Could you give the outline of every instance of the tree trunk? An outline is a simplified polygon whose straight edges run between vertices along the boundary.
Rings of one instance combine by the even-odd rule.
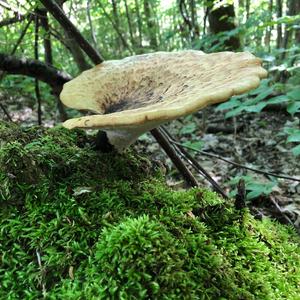
[[[128,5],[127,0],[124,0],[126,15],[128,26],[130,37],[131,44],[134,50],[136,49],[137,45],[137,43],[136,43],[132,28],[132,25],[130,13]]]
[[[44,57],[45,63],[49,65],[53,65],[52,47],[51,43],[50,34],[50,30],[48,21],[47,10],[43,9],[39,9],[38,12],[40,19],[40,21],[41,25],[45,32],[43,41],[44,45]],[[58,112],[60,121],[65,121],[68,117],[66,112],[64,106],[60,100],[59,97],[55,96],[56,97],[57,107]]]
[[[271,44],[271,34],[273,29],[273,25],[269,26],[268,26],[266,30],[265,39],[265,44],[268,49],[269,53],[271,49],[270,50]],[[273,0],[269,0],[269,9],[270,19],[272,19],[273,7]]]
[[[300,29],[299,27],[295,29],[296,33],[295,31],[295,40],[297,44],[300,44]],[[300,1],[295,1],[295,15],[299,15],[300,13]]]
[[[246,20],[248,20],[250,16],[250,0],[246,0]]]
[[[289,48],[289,45],[293,35],[295,29],[290,25],[286,25],[285,28],[282,44],[282,48],[287,49]],[[300,12],[300,4],[299,0],[289,0],[287,3],[288,8],[287,11],[287,15],[290,16],[295,16],[299,14]],[[300,30],[296,28],[295,37],[295,41],[297,41],[297,33],[299,36],[299,32]],[[281,60],[285,58],[287,53],[286,52],[282,52]]]
[[[138,26],[139,38],[139,48],[140,48],[139,52],[141,52],[142,46],[143,48],[142,43],[143,34],[142,31],[142,19],[140,13],[139,0],[135,0],[135,5],[137,21]]]
[[[197,12],[195,0],[189,0],[189,4],[191,13],[191,21],[193,30],[193,34],[192,39],[194,40],[198,39],[200,35],[200,31],[199,26],[197,20]]]
[[[276,46],[277,48],[281,48],[282,46],[282,24],[277,24],[277,37]],[[276,14],[277,18],[281,18],[282,16],[282,0],[276,0]]]
[[[150,47],[154,50],[156,50],[158,47],[155,24],[153,17],[152,10],[151,12],[150,0],[144,0],[143,5],[144,3],[144,9],[145,19],[148,29],[148,35],[150,43]]]
[[[215,9],[211,9],[208,16],[209,22],[210,30],[213,34],[217,34],[223,32],[230,31],[236,28],[236,26],[234,23],[235,13],[233,4],[230,4],[225,6],[221,6]],[[238,35],[230,37],[226,42],[225,40],[225,45],[228,50],[236,50],[240,48],[240,40],[238,36],[236,36]]]

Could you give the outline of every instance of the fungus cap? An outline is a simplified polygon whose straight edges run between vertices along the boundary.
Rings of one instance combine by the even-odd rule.
[[[96,114],[68,120],[62,124],[68,128],[95,128],[109,130],[119,130],[124,131],[132,129],[143,132],[154,128],[163,123],[197,111],[209,105],[225,101],[234,95],[241,94],[259,86],[260,79],[266,77],[267,73],[261,66],[261,60],[246,52],[237,53],[225,52],[206,54],[200,51],[187,50],[175,52],[159,52],[129,57],[121,60],[106,61],[85,72],[64,85],[60,98],[65,105],[80,110],[90,110]]]

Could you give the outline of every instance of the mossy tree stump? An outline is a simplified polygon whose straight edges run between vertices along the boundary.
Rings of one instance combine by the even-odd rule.
[[[192,189],[188,191],[172,191],[166,185],[158,169],[145,158],[129,150],[122,154],[102,154],[95,151],[89,146],[89,140],[83,131],[69,131],[62,128],[47,129],[38,128],[24,129],[12,124],[0,123],[0,280],[0,299],[123,299],[299,299],[300,281],[300,255],[299,238],[293,230],[268,219],[256,220],[245,210],[237,211],[231,203],[225,203],[213,193],[202,189]]]

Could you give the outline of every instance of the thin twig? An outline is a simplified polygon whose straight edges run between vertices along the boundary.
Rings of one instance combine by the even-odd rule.
[[[199,185],[197,181],[193,175],[185,165],[176,152],[169,142],[168,139],[162,131],[158,129],[155,129],[151,130],[151,133],[159,144],[164,150],[168,156],[182,175],[190,186],[197,186]]]
[[[275,177],[280,178],[286,179],[288,180],[300,182],[300,179],[286,175],[281,174],[281,175],[276,174],[271,172],[264,171],[246,166],[229,160],[222,157],[218,155],[210,153],[200,150],[194,148],[186,145],[184,145],[178,142],[173,139],[170,139],[170,142],[176,145],[178,145],[182,147],[199,153],[204,155],[218,159],[230,164],[231,164],[239,168],[241,168],[249,170],[257,173]]]
[[[14,122],[13,121],[9,113],[6,109],[4,105],[0,103],[0,106],[4,113],[7,117],[10,122]]]
[[[14,55],[18,47],[22,41],[27,31],[29,26],[31,23],[33,19],[33,18],[32,14],[29,18],[29,19],[23,30],[12,51],[11,50],[11,55]]]
[[[38,124],[41,125],[42,123],[42,117],[41,102],[41,98],[39,86],[39,80],[35,78],[35,92],[38,105]],[[38,48],[39,30],[39,19],[38,15],[35,15],[35,32],[34,51],[34,55],[36,60],[40,59],[39,58]]]
[[[279,205],[271,195],[270,198],[270,199],[273,204],[278,212],[282,215],[282,216],[287,222],[288,223],[294,227],[294,224],[289,217],[285,214],[284,213],[280,206]]]
[[[210,175],[191,155],[178,143],[177,144],[173,143],[174,144],[177,146],[185,159],[190,161],[191,162],[193,167],[211,184],[216,192],[221,195],[224,199],[228,199],[228,197],[221,187],[219,185]],[[168,137],[169,142],[175,141],[174,140],[166,129],[162,126],[162,129]]]

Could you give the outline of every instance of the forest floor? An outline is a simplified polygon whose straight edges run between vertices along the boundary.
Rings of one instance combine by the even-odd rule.
[[[290,126],[293,119],[284,112],[266,111],[259,113],[245,114],[232,119],[225,120],[222,112],[217,112],[211,107],[202,112],[178,121],[170,123],[167,128],[174,138],[184,144],[192,146],[245,166],[278,175],[283,174],[300,179],[300,161],[290,151],[291,145],[287,143],[284,129]],[[247,204],[257,216],[269,215],[275,218],[281,222],[293,225],[300,233],[300,182],[275,177],[247,170],[242,167],[238,168],[219,159],[206,156],[201,153],[191,151],[191,153],[201,165],[229,195],[234,195],[237,182],[242,176],[245,181],[249,199]],[[184,184],[175,171],[171,163],[150,135],[142,137],[135,147],[139,150],[145,152],[153,158],[164,162],[168,169],[168,183],[175,188],[183,188]],[[196,177],[201,185],[209,185],[201,175]]]
[[[276,174],[283,174],[300,179],[300,161],[290,151],[291,145],[287,143],[284,128],[288,127],[295,119],[281,111],[264,111],[260,113],[250,113],[226,120],[222,112],[217,112],[212,108],[208,108],[196,114],[171,122],[166,127],[173,137],[181,143],[188,145],[203,151],[211,153],[245,166]],[[233,196],[238,181],[242,176],[245,181],[249,199],[247,204],[258,217],[268,215],[284,223],[293,225],[300,233],[300,182],[274,177],[264,174],[260,174],[247,170],[242,167],[236,167],[219,159],[206,156],[201,153],[190,151],[199,163],[228,194]],[[169,160],[150,134],[142,136],[134,146],[137,150],[146,154],[154,160],[159,161],[166,168],[167,182],[173,189],[183,189],[187,187]],[[24,107],[24,102],[22,107],[8,105],[7,109],[14,121],[26,126],[36,125],[37,115],[35,110],[29,107]],[[43,122],[43,126],[52,127],[54,123],[55,115],[50,113]],[[192,171],[202,187],[209,185],[204,178]],[[0,119],[7,119],[0,109]]]

